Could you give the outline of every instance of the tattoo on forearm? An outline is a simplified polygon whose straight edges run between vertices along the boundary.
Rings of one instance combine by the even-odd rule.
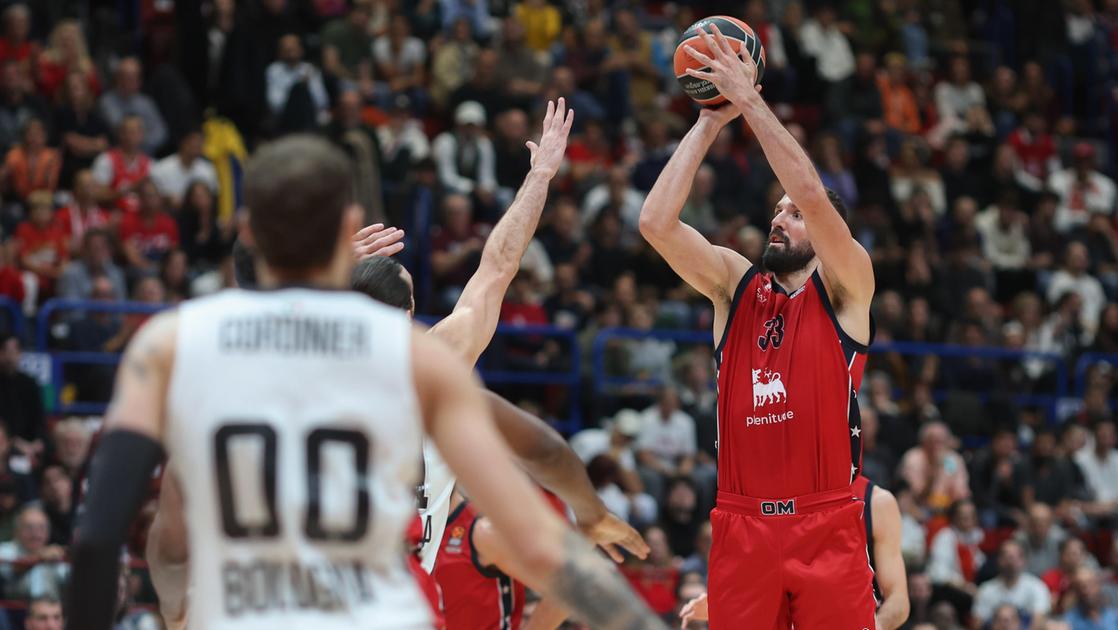
[[[580,619],[596,630],[667,630],[667,626],[641,602],[619,573],[575,532],[569,530],[565,535],[563,544],[566,561],[551,579],[551,593]]]

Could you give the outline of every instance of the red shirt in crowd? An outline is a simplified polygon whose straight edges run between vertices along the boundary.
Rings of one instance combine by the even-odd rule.
[[[13,266],[6,265],[0,267],[0,296],[4,296],[9,298],[18,303],[22,302],[25,296],[25,289],[23,284],[22,275],[18,269]]]
[[[178,226],[168,214],[161,212],[147,218],[143,217],[138,213],[125,213],[121,220],[120,227],[120,237],[123,242],[134,241],[138,249],[145,257],[153,259],[161,258],[165,253],[179,244]]]
[[[1037,136],[1022,128],[1012,131],[1007,139],[1021,163],[1023,170],[1045,182],[1049,174],[1048,169],[1049,162],[1056,153],[1056,148],[1052,138],[1048,133]]]
[[[61,231],[73,246],[78,246],[85,233],[91,229],[107,227],[110,222],[109,214],[99,207],[94,207],[83,212],[73,203],[56,211],[53,218],[53,225]]]
[[[28,62],[32,59],[37,56],[37,46],[30,41],[25,41],[18,44],[14,44],[6,38],[0,38],[0,63],[9,61],[24,62]]]
[[[65,82],[66,78],[70,73],[70,68],[49,58],[45,55],[41,55],[39,61],[37,75],[37,84],[38,90],[44,97],[53,102]],[[87,85],[92,94],[99,95],[101,90],[101,86],[95,69],[91,67],[86,73]]]
[[[29,221],[24,221],[17,226],[15,237],[19,243],[19,249],[18,254],[21,261],[30,258],[36,265],[55,265],[64,261],[68,258],[68,246],[66,237],[52,223],[42,228]],[[51,290],[52,282],[50,278],[40,276],[39,280],[42,287],[41,293],[48,296]]]
[[[622,572],[635,590],[658,616],[673,613],[676,603],[676,590],[679,580],[679,569],[672,567],[663,568],[646,565],[622,566]]]

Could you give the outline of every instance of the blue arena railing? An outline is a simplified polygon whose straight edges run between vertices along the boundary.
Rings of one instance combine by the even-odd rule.
[[[936,356],[944,358],[981,358],[999,360],[1040,360],[1053,365],[1055,369],[1056,381],[1052,394],[1020,394],[1013,397],[1014,402],[1021,405],[1034,405],[1043,407],[1048,411],[1050,419],[1055,419],[1060,400],[1068,395],[1067,365],[1065,359],[1058,354],[990,347],[971,347],[947,344],[934,344],[910,342],[875,343],[869,351],[873,354],[884,354],[893,353],[905,356]],[[620,339],[643,339],[649,337],[687,344],[713,344],[712,333],[696,331],[658,330],[648,331],[623,328],[607,328],[599,332],[594,339],[591,352],[593,371],[593,391],[595,395],[608,395],[610,389],[633,385],[657,385],[656,379],[644,379],[608,374],[606,368],[606,349],[610,341]],[[942,399],[946,392],[936,392],[936,397]],[[1118,364],[1118,356],[1113,356],[1113,362]]]
[[[8,324],[8,331],[17,336],[22,337],[26,328],[26,323],[20,305],[15,301],[5,296],[0,296],[0,311],[3,312]]]
[[[60,414],[101,414],[106,406],[104,402],[76,401],[63,404],[62,393],[65,382],[64,369],[65,365],[116,365],[120,360],[120,353],[59,351],[50,349],[50,332],[53,319],[60,314],[78,312],[102,312],[122,314],[154,314],[171,306],[131,302],[110,302],[54,299],[47,301],[41,308],[37,318],[37,348],[50,354],[52,381],[54,385],[54,412]],[[568,369],[541,371],[487,369],[488,358],[484,354],[479,364],[479,372],[486,383],[492,385],[560,385],[568,390],[570,413],[565,419],[557,420],[554,424],[557,429],[565,433],[574,433],[581,427],[580,376],[581,353],[576,334],[570,330],[549,326],[521,326],[501,324],[496,328],[496,337],[544,337],[557,340],[568,348],[565,362],[569,365]],[[432,325],[437,320],[422,316],[421,321]]]
[[[1100,364],[1106,364],[1110,366],[1118,366],[1118,355],[1114,354],[1096,353],[1085,353],[1080,355],[1075,365],[1074,376],[1074,395],[1081,397],[1086,393],[1088,376],[1090,369]]]

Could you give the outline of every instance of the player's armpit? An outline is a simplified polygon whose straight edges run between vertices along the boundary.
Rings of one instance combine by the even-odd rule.
[[[167,391],[174,358],[177,329],[177,313],[165,312],[154,316],[138,330],[126,348],[116,375],[113,396],[106,414],[106,428],[128,429],[160,441],[162,437]]]
[[[907,619],[910,607],[904,562],[901,551],[901,518],[899,509],[895,496],[879,487],[874,490],[871,505],[873,516],[873,538],[876,574],[876,579],[881,589],[884,600],[877,614],[878,627],[882,630],[897,630]]]

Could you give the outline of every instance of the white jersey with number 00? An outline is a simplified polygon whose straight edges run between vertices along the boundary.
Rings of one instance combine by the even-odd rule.
[[[422,429],[412,375],[411,326],[405,315],[358,294],[295,288],[257,292],[230,290],[182,305],[169,398],[167,446],[181,483],[191,548],[191,626],[209,630],[429,628],[429,610],[404,561],[403,533],[415,513],[414,495]]]
[[[419,551],[422,568],[429,573],[433,571],[449,515],[452,496],[457,479],[433,443],[425,439],[422,450],[423,466],[422,484],[418,489],[419,512],[424,526],[424,537]]]

